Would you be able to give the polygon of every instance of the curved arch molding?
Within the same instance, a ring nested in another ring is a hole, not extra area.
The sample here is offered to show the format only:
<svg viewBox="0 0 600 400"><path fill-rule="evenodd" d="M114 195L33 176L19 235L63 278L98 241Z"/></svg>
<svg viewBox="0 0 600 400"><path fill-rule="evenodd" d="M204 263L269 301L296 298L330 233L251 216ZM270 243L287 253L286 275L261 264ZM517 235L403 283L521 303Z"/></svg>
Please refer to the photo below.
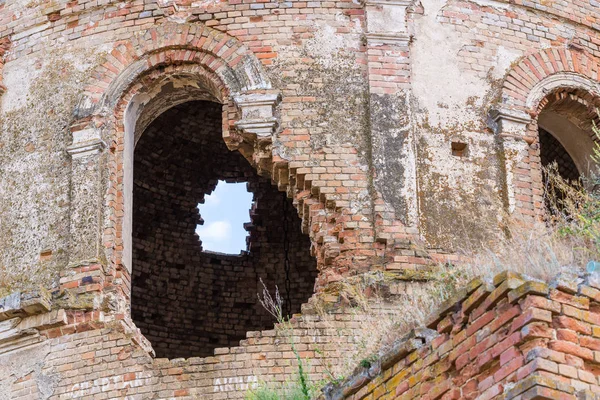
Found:
<svg viewBox="0 0 600 400"><path fill-rule="evenodd" d="M102 131L115 115L118 127L123 123L118 116L123 114L123 103L130 100L141 80L155 76L166 70L177 72L183 67L191 65L201 78L212 77L212 85L207 85L207 90L225 105L237 106L239 112L229 114L242 117L234 123L249 139L249 146L267 148L266 142L270 143L278 121L275 115L275 108L280 96L271 90L271 83L258 59L238 40L226 34L199 24L164 24L134 35L130 40L117 42L103 64L94 71L73 113L75 120L71 128L73 143L66 149L73 159L71 190L72 199L71 234L73 242L71 246L71 264L79 265L83 263L95 262L104 258L103 234L106 216L102 215L105 200L119 208L118 190L114 200L111 187L106 200L106 182L103 174L107 167L112 170L113 161L104 150L108 147L103 140ZM123 245L117 239L115 250L121 253ZM111 221L109 230L115 230ZM121 232L117 224L116 232Z"/></svg>
<svg viewBox="0 0 600 400"><path fill-rule="evenodd" d="M101 111L103 107L112 108L136 78L155 68L178 63L191 63L200 65L217 75L231 96L246 92L271 89L271 83L262 65L252 52L234 37L200 24L165 24L150 29L135 36L129 41L116 43L105 63L97 68L92 75L93 79L88 84L75 112L76 118L85 118Z"/></svg>
<svg viewBox="0 0 600 400"><path fill-rule="evenodd" d="M594 94L600 94L600 87L598 83L600 79L600 66L597 58L585 52L562 48L549 48L525 57L511 69L504 81L502 88L502 106L518 109L524 111L535 111L538 104L545 95L555 89L561 87L582 89Z"/></svg>
<svg viewBox="0 0 600 400"><path fill-rule="evenodd" d="M490 111L489 120L490 126L498 136L505 167L505 195L508 212L518 211L526 216L535 216L541 214L543 207L541 196L542 188L540 167L536 161L539 157L539 149L531 146L537 141L537 118L541 104L548 94L560 89L577 89L585 92L594 97L600 96L600 64L598 58L583 51L567 48L549 48L524 57L509 71L502 85L500 102Z"/></svg>

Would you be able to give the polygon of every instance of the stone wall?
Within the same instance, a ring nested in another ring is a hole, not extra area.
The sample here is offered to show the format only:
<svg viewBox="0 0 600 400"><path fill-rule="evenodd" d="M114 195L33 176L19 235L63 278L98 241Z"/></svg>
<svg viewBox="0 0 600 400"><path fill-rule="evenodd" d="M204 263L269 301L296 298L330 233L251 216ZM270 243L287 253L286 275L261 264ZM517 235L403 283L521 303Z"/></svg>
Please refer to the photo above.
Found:
<svg viewBox="0 0 600 400"><path fill-rule="evenodd" d="M428 327L414 330L407 336L395 342L390 350L356 370L354 374L340 385L330 385L324 389L325 399L531 399L600 399L600 274L581 276L567 273L559 275L550 285L510 273L502 273L489 282L478 279L470 283L457 298L448 302L439 312L435 312Z"/></svg>
<svg viewBox="0 0 600 400"><path fill-rule="evenodd" d="M447 399L504 399L525 398L548 399L598 399L600 395L599 367L600 363L600 279L597 273L585 275L562 274L548 284L511 273L502 273L489 282L478 280L472 282L455 298L433 313L428 328L418 328L396 341L386 352L367 358L345 382L325 387L324 399L442 398ZM172 359L154 358L149 354L149 345L139 331L125 319L110 322L102 312L48 311L65 304L64 300L43 292L18 294L2 299L0 351L0 391L7 399L138 398L227 399L243 398L247 390L262 382L283 382L294 377L297 370L296 356L291 349L291 340L306 363L307 372L314 381L326 376L331 365L340 362L344 348L352 339L352 327L362 322L361 314L340 307L325 319L307 312L294 317L289 330L280 329L252 332L236 347L215 349L214 356Z"/></svg>
<svg viewBox="0 0 600 400"><path fill-rule="evenodd" d="M262 3L153 1L92 3L80 2L3 2L0 6L2 101L1 203L3 219L0 257L15 290L39 281L55 285L61 268L89 259L105 259L114 265L123 264L122 253L132 253L127 238L122 237L123 215L122 172L125 111L136 94L144 93L150 102L158 94L149 87L176 74L195 77L179 88L192 100L201 100L202 85L188 83L202 75L214 100L226 105L221 129L229 147L241 151L261 175L268 176L293 200L322 272L316 282L319 289L347 274L367 270L371 264L383 264L391 271L431 263L414 244L423 238L432 258L439 259L465 236L486 240L497 233L498 215L505 211L537 216L543 211L537 120L544 93L584 91L587 112L596 106L598 61L597 8L590 1L565 9L564 5L498 1L491 3L428 0L420 2L270 2ZM80 175L78 162L71 163L64 150L77 155L88 138L94 137L104 160L97 165L93 194L79 197L83 183L69 177ZM255 140L257 125L239 124L241 118L252 119L247 103L233 101L249 94L280 96L274 107L269 135ZM78 225L76 221L92 221L93 229ZM28 273L20 276L17 265L27 265Z"/></svg>
<svg viewBox="0 0 600 400"><path fill-rule="evenodd" d="M314 314L296 315L292 320L290 330L279 329L249 332L237 347L216 348L213 356L169 359L152 357L150 344L128 319L112 320L102 312L67 311L63 310L48 312L49 308L64 305L64 299L53 298L48 292L32 296L17 293L2 300L0 318L0 399L20 400L41 399L114 399L118 398L145 399L243 399L249 388L254 388L261 382L283 382L293 378L297 370L296 355L292 352L291 340L301 356L310 362L305 363L306 371L315 382L326 377L326 370L344 356L341 346L352 340L352 325L360 322L361 316L350 310L344 311L338 310L325 320Z"/></svg>
<svg viewBox="0 0 600 400"><path fill-rule="evenodd" d="M537 122L544 93L585 91L587 112L596 106L598 61L596 8L591 2L564 9L563 5L496 1L492 5L459 1L389 2L268 2L264 3L147 1L125 3L9 2L0 4L2 52L2 132L2 235L1 258L14 289L32 284L30 277L55 287L60 269L90 259L105 259L114 266L123 264L122 253L131 254L131 247L120 230L130 216L123 216L123 143L125 111L134 97L143 93L151 103L158 94L149 87L162 80L186 75L188 83L178 87L192 100L200 100L204 91L225 106L221 129L228 146L243 153L260 175L268 176L293 200L321 271L316 284L319 289L345 275L368 270L371 264L383 264L391 271L432 262L414 244L423 238L432 259L442 259L465 236L486 240L497 233L498 216L505 210L538 217L543 209ZM70 162L64 151L77 155L92 136L103 159L87 172L95 176L91 195L76 197L92 179L71 179L84 167ZM275 95L268 136L256 138L258 126L238 121L252 119L252 106L242 98L249 95ZM19 262L32 271L22 276L16 270ZM92 221L94 227L79 226L77 221ZM66 101L48 101L50 93ZM190 84L201 75L203 84Z"/></svg>

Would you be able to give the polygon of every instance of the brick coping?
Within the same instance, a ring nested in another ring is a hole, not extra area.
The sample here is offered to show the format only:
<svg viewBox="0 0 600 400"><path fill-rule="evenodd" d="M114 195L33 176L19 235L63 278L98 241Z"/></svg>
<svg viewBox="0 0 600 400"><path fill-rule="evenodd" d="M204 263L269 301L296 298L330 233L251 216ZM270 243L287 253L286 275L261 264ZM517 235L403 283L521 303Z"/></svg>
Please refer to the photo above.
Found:
<svg viewBox="0 0 600 400"><path fill-rule="evenodd" d="M402 361L409 360L406 364L413 364L425 350L436 350L444 339L457 331L456 326L461 325L473 334L479 333L491 321L484 316L504 300L509 304L514 305L530 296L551 300L562 296L564 304L571 302L583 310L589 309L590 302L600 306L600 272L588 273L561 273L548 283L517 273L506 271L495 276L490 282L480 278L474 279L430 316L425 327L416 328L394 342L390 349L380 352L372 362L366 360L357 367L352 374L342 382L327 384L322 390L321 400L361 399L376 399L389 397L380 397L388 388L376 395L377 388L394 367L392 374L397 373L395 365ZM560 392L568 398L589 399L600 399L600 392L586 389L578 390L534 372L513 385L508 385L504 388L505 392L499 397L491 397L504 399L523 398L557 398L552 395L545 397L545 390ZM535 308L524 309L520 316L513 315L502 323L512 322L510 330L531 329L527 324L530 320L543 319L534 316ZM568 305L571 316L582 315L582 318L600 332L600 315L577 313L577 309ZM600 351L594 351L590 363L600 366ZM394 386L395 392L398 396L398 386ZM528 335L521 332L522 337Z"/></svg>

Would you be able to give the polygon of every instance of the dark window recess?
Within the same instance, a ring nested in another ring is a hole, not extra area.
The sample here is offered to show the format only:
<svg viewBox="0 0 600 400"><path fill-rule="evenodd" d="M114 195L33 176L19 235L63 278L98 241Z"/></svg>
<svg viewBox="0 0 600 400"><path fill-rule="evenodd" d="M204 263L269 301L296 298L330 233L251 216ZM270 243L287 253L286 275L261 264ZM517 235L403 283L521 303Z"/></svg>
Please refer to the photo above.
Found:
<svg viewBox="0 0 600 400"><path fill-rule="evenodd" d="M140 138L135 150L134 160L132 301L131 309L133 320L151 342L158 357L174 358L211 355L216 347L237 346L247 331L271 329L274 321L257 301L257 293L261 292L260 277L271 290L277 285L283 293L285 284L282 193L266 178L260 177L241 154L227 149L221 134L221 105L198 100L173 107L156 118ZM246 182L255 199L250 212L250 223L244 225L248 232L247 249L238 256L202 251L201 238L195 233L201 218L197 207L206 194L213 192L219 180L230 182ZM288 204L290 275L292 312L297 313L312 294L317 273L315 260L310 254L310 239L301 232L301 222L290 200Z"/></svg>
<svg viewBox="0 0 600 400"><path fill-rule="evenodd" d="M540 152L540 159L543 167L547 167L556 162L558 172L561 177L569 182L576 182L580 177L579 172L573 160L559 141L551 134L545 130L540 128L539 130ZM545 192L544 197L544 201L547 209L552 215L563 214L564 210L561 204L561 200L565 196L564 192L557 188L552 187L552 192ZM543 169L543 179L545 183L546 191L552 186L549 186L547 173Z"/></svg>
<svg viewBox="0 0 600 400"><path fill-rule="evenodd" d="M559 175L563 178L572 181L579 179L580 175L578 170L573 160L566 150L555 137L544 129L539 129L540 147L540 157L542 166L546 167L555 162L557 163Z"/></svg>

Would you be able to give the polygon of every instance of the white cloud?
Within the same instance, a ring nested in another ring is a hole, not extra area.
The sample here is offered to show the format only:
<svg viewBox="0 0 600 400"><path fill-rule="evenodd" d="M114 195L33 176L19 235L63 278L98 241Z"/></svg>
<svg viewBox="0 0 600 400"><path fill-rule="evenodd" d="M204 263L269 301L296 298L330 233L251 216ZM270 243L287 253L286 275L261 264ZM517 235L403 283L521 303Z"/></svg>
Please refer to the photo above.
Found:
<svg viewBox="0 0 600 400"><path fill-rule="evenodd" d="M201 240L214 242L228 240L231 235L231 224L227 221L216 221L211 223L206 226L200 226L197 228L197 232L201 239Z"/></svg>
<svg viewBox="0 0 600 400"><path fill-rule="evenodd" d="M221 200L218 195L214 192L210 195L205 195L204 200L205 200L204 205L207 206L216 206L220 204L221 202Z"/></svg>

